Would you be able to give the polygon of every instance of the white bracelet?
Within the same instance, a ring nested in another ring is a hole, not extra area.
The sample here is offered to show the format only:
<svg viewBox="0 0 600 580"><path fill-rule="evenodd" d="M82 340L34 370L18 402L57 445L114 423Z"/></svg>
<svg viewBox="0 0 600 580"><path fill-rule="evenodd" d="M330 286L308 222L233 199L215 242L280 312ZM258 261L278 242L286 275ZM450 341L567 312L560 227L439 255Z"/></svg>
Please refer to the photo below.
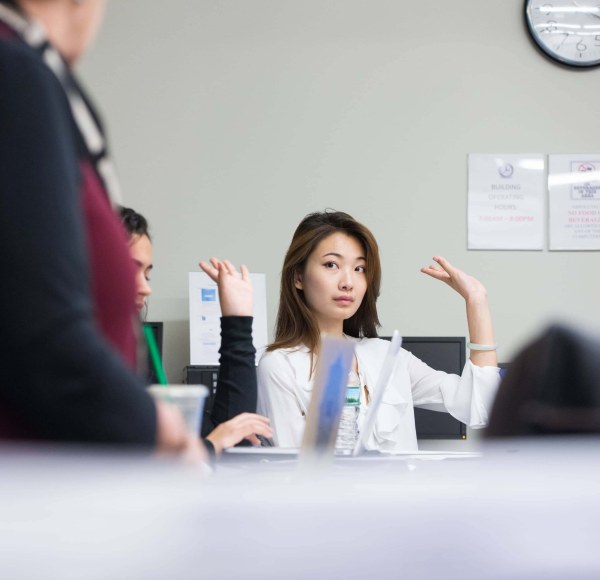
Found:
<svg viewBox="0 0 600 580"><path fill-rule="evenodd" d="M486 344L480 344L468 342L467 346L470 350L481 351L492 351L497 349L497 344L488 345Z"/></svg>

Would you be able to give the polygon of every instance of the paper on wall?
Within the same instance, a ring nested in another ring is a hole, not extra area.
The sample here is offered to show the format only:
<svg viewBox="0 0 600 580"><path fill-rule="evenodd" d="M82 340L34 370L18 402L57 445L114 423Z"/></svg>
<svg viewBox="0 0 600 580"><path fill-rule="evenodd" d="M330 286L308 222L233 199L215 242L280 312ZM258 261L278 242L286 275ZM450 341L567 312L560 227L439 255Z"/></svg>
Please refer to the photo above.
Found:
<svg viewBox="0 0 600 580"><path fill-rule="evenodd" d="M544 245L544 203L546 187L545 180L545 156L541 154L515 155L486 154L470 154L468 164L468 249L507 250L542 250Z"/></svg>
<svg viewBox="0 0 600 580"><path fill-rule="evenodd" d="M549 198L549 210L550 250L600 250L600 154L549 155L549 174L548 178Z"/></svg>
<svg viewBox="0 0 600 580"><path fill-rule="evenodd" d="M190 334L190 364L215 366L219 364L219 350L221 342L220 333L220 322L221 312L217 285L205 272L189 272L189 312ZM266 277L264 273L250 273L250 277L253 287L253 299L254 307L252 333L254 346L257 352L256 357L257 364L268 343L266 292Z"/></svg>

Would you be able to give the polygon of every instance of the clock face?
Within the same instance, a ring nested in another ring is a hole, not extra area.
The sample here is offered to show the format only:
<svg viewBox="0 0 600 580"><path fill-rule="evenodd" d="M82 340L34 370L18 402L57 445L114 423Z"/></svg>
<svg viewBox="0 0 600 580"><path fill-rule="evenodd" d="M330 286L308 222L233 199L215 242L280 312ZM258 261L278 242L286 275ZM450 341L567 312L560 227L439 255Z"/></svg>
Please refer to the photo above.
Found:
<svg viewBox="0 0 600 580"><path fill-rule="evenodd" d="M552 58L562 63L573 66L584 67L596 66L600 65L600 0L526 0L525 4L526 18L531 35L540 48Z"/></svg>

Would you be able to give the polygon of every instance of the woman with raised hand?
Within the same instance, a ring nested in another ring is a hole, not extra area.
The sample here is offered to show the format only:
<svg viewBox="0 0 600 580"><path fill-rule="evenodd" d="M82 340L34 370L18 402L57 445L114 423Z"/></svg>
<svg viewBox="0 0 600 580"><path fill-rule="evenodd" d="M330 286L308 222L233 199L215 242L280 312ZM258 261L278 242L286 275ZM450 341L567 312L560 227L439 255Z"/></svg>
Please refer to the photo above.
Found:
<svg viewBox="0 0 600 580"><path fill-rule="evenodd" d="M274 342L268 347L259 364L258 373L259 382L258 411L271 419L275 445L296 448L301 443L313 385L314 372L322 335L344 338L355 342L355 356L351 375L360 388L361 410L359 429L366 408L371 400L389 343L376 337L379 324L376 304L380 289L381 271L378 245L372 233L348 214L328 211L308 214L296 229L285 257L281 278L280 300ZM409 352L402 350L378 412L374 428L368 439L367 448L391 452L417 449L417 445L413 405L447 412L473 428L485 427L499 380L492 325L485 287L440 256L434 258L436 264L423 268L421 272L446 283L465 299L470 337L471 355L460 377L432 369Z"/></svg>
<svg viewBox="0 0 600 580"><path fill-rule="evenodd" d="M212 258L209 262L201 261L198 265L217 283L222 316L221 323L220 367L215 396L210 414L205 415L202 432L217 450L234 445L244 438L256 445L261 443L256 435L271 439L272 433L268 418L256 414L257 400L257 381L255 359L256 352L252 342L253 292L248 270L245 265L241 265L239 274L231 261Z"/></svg>
<svg viewBox="0 0 600 580"><path fill-rule="evenodd" d="M256 415L257 386L255 362L255 351L252 340L253 291L247 268L242 264L240 275L230 261L213 258L208 262L203 261L198 265L217 283L222 314L221 325L220 368L215 398L210 412L205 413L202 422L202 435L217 453L246 439L256 445L261 444L256 434L268 437L272 435L266 418ZM147 307L147 299L152 293L149 274L153 267L153 248L147 219L132 208L120 207L121 218L129 237L129 247L136 275L136 306L140 312Z"/></svg>

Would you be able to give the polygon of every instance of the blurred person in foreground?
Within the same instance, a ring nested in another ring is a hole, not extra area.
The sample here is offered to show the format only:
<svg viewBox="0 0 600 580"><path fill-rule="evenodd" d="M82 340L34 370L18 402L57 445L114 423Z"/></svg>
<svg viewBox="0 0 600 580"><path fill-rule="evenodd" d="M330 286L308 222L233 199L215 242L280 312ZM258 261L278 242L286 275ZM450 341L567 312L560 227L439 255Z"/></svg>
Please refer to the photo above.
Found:
<svg viewBox="0 0 600 580"><path fill-rule="evenodd" d="M73 67L92 42L102 19L105 0L0 0L0 229L2 236L0 255L0 318L3 327L0 336L0 439L92 443L135 447L184 454L197 460L207 456L199 439L187 433L182 417L176 410L152 400L135 370L139 322L135 306L135 281L125 233L112 207L119 201L118 186L99 117L73 73Z"/></svg>
<svg viewBox="0 0 600 580"><path fill-rule="evenodd" d="M600 434L600 337L563 324L554 324L542 332L522 349L510 364L498 391L492 410L486 434L486 438L526 437L535 436Z"/></svg>

